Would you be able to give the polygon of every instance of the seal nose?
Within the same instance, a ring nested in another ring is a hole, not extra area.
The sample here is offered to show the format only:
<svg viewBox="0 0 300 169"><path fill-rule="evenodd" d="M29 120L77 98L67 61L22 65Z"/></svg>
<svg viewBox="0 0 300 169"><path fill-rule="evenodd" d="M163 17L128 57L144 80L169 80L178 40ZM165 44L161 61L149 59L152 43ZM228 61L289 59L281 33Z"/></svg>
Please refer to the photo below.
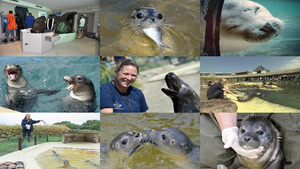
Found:
<svg viewBox="0 0 300 169"><path fill-rule="evenodd" d="M252 139L248 136L247 136L245 137L244 138L245 142L247 142Z"/></svg>
<svg viewBox="0 0 300 169"><path fill-rule="evenodd" d="M150 19L154 24L155 20L155 19L152 18Z"/></svg>
<svg viewBox="0 0 300 169"><path fill-rule="evenodd" d="M147 132L148 133L152 132L153 130L152 129L148 129Z"/></svg>

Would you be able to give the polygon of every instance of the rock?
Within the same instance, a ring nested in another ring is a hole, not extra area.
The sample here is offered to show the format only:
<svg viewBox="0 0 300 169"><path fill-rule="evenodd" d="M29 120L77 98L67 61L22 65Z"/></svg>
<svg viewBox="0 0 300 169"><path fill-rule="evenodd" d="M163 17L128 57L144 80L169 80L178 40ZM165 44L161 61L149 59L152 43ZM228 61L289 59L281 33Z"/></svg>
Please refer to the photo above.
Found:
<svg viewBox="0 0 300 169"><path fill-rule="evenodd" d="M8 169L16 169L16 165L14 164L10 164L8 167Z"/></svg>
<svg viewBox="0 0 300 169"><path fill-rule="evenodd" d="M15 167L18 169L24 169L24 165L23 164L19 164Z"/></svg>
<svg viewBox="0 0 300 169"><path fill-rule="evenodd" d="M233 102L229 100L219 99L212 99L205 102L201 102L200 105L200 113L236 113L238 108L236 104L236 103Z"/></svg>
<svg viewBox="0 0 300 169"><path fill-rule="evenodd" d="M7 169L9 168L5 165L1 165L0 168L1 169Z"/></svg>

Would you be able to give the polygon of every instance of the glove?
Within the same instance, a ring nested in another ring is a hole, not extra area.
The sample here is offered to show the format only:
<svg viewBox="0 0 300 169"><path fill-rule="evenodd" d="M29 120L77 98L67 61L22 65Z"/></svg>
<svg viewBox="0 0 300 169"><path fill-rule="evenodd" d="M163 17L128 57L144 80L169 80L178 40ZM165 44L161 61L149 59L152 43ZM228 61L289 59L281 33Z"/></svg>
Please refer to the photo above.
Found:
<svg viewBox="0 0 300 169"><path fill-rule="evenodd" d="M224 143L224 148L228 148L230 147L235 150L237 154L239 154L243 156L245 156L251 159L257 158L259 153L263 151L263 147L261 145L259 148L250 150L246 150L242 148L239 144L238 131L238 127L234 126L235 127L230 127L223 130L222 133L222 140Z"/></svg>

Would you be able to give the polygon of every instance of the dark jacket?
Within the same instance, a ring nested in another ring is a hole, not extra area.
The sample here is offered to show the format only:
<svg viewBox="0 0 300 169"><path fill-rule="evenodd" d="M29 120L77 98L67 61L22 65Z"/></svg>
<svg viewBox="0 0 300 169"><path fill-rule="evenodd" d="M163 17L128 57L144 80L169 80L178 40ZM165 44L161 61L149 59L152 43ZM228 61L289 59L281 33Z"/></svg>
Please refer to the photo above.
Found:
<svg viewBox="0 0 300 169"><path fill-rule="evenodd" d="M29 15L26 20L25 22L25 26L26 28L31 27L32 27L33 23L34 25L35 18L31 15Z"/></svg>
<svg viewBox="0 0 300 169"><path fill-rule="evenodd" d="M39 123L41 121L39 120L33 120L31 119L28 123L27 119L23 119L21 124L22 128L22 132L26 132L24 131L29 132L33 132L33 124ZM31 130L27 130L26 128L26 124L29 124L31 126L30 129Z"/></svg>

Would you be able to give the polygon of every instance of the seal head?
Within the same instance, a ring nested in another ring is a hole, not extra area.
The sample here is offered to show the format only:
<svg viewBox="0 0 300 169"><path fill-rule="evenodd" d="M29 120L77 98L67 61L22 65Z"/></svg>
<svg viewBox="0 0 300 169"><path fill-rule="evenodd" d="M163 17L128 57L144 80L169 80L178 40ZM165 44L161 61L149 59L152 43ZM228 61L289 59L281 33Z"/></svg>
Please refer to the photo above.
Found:
<svg viewBox="0 0 300 169"><path fill-rule="evenodd" d="M251 169L257 169L255 168L265 169L267 168L278 169L282 168L283 155L282 151L280 147L280 133L272 123L266 118L261 116L256 115L252 115L245 118L242 123L240 127L238 137L239 135L239 143L242 148L249 150L255 149L262 146L264 147L264 151L259 154L257 158L251 159L245 156L242 156L238 154L236 158L229 168L235 166L239 168L238 166L244 166Z"/></svg>
<svg viewBox="0 0 300 169"><path fill-rule="evenodd" d="M283 22L279 19L272 16L272 15L266 8L259 4L255 2L248 0L225 0L224 3L221 15L220 30L220 46L221 52L233 52L243 50L253 46L259 43L264 43L274 38L283 30L284 26Z"/></svg>
<svg viewBox="0 0 300 169"><path fill-rule="evenodd" d="M172 72L169 72L165 77L165 81L168 87L168 89L164 88L161 89L164 93L172 99L173 103L174 111L179 113L188 112L195 112L199 113L200 107L200 98L197 94L190 86L180 79L177 75Z"/></svg>
<svg viewBox="0 0 300 169"><path fill-rule="evenodd" d="M143 7L135 9L131 14L130 17L130 24L137 34L141 34L143 32L150 38L157 43L157 44L162 54L162 47L166 47L169 48L168 46L163 43L162 42L162 31L164 23L164 16L158 9L149 7Z"/></svg>
<svg viewBox="0 0 300 169"><path fill-rule="evenodd" d="M96 95L93 83L90 79L84 76L80 75L75 75L71 76L66 76L65 75L64 80L69 83L65 89L71 91L70 94L63 99L60 104L61 109L66 112L91 112L95 111L97 106L96 103Z"/></svg>
<svg viewBox="0 0 300 169"><path fill-rule="evenodd" d="M117 152L128 152L130 151L140 144L145 135L142 133L128 131L120 134L113 139L110 144L110 150Z"/></svg>
<svg viewBox="0 0 300 169"><path fill-rule="evenodd" d="M7 84L7 85L11 87L15 87L18 88L23 87L27 84L27 80L23 77L23 72L22 67L16 64L7 64L4 71L6 76Z"/></svg>

